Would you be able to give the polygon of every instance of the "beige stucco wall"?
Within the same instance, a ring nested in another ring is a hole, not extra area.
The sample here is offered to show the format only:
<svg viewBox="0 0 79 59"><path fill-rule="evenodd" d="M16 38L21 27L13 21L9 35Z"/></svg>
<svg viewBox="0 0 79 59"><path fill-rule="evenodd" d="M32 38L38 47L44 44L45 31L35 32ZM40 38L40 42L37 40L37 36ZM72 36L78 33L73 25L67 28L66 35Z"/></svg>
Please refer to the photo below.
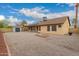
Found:
<svg viewBox="0 0 79 59"><path fill-rule="evenodd" d="M63 34L60 32L63 32L60 27L59 29L58 26L56 26L57 30L55 31L47 31L47 26L41 26L41 31L38 32L45 33L56 34Z"/></svg>
<svg viewBox="0 0 79 59"><path fill-rule="evenodd" d="M63 28L63 34L68 34L70 26L68 22L69 22L67 19L63 25L62 30Z"/></svg>
<svg viewBox="0 0 79 59"><path fill-rule="evenodd" d="M59 28L57 24L57 27L56 25L57 31L47 31L47 26L41 26L41 31L39 31L37 32L45 33L58 34L68 34L69 30L69 24L67 19L64 23L63 25L62 23L62 27Z"/></svg>

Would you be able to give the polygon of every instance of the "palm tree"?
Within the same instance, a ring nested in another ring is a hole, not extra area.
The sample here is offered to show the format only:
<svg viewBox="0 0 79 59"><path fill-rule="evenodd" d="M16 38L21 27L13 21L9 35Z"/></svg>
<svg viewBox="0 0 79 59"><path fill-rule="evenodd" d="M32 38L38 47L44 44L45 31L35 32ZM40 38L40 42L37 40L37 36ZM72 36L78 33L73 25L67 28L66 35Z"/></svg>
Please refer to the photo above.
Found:
<svg viewBox="0 0 79 59"><path fill-rule="evenodd" d="M74 32L77 32L78 28L77 24L78 16L78 6L79 4L77 2L75 5L75 14L74 25Z"/></svg>

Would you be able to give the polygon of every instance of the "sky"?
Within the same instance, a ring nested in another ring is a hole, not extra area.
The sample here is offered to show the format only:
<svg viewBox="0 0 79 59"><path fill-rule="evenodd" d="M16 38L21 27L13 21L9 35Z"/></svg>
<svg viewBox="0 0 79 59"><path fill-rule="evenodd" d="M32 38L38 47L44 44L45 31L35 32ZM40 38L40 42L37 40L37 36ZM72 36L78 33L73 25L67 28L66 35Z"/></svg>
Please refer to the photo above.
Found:
<svg viewBox="0 0 79 59"><path fill-rule="evenodd" d="M74 9L75 11L74 4L73 3L69 4L70 3L0 3L0 20L5 20L3 19L10 21L11 23L11 24L15 22L19 22L23 20L26 20L28 24L32 24L42 20L43 17L47 17L49 19L60 17L67 16L69 16L71 22L72 20L75 16L75 12Z"/></svg>

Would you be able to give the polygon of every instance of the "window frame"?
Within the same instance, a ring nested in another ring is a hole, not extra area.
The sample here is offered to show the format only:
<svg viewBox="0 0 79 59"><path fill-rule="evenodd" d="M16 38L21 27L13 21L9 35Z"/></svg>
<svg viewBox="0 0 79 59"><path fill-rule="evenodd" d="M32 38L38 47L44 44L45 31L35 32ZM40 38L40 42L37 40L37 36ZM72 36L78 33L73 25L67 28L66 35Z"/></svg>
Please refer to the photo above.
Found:
<svg viewBox="0 0 79 59"><path fill-rule="evenodd" d="M47 31L50 31L50 25L47 26Z"/></svg>
<svg viewBox="0 0 79 59"><path fill-rule="evenodd" d="M57 29L56 25L52 25L52 29L50 30L54 31L57 31Z"/></svg>

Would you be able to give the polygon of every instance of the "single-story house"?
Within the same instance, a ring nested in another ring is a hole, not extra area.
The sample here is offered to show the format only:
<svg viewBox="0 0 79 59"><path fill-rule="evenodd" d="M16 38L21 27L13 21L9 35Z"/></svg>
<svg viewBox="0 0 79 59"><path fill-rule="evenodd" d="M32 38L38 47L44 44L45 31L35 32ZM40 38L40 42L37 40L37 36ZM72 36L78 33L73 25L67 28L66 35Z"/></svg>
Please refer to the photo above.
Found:
<svg viewBox="0 0 79 59"><path fill-rule="evenodd" d="M35 24L29 25L27 26L29 31L36 32L45 33L58 34L68 34L70 26L70 24L69 17L67 16L63 16L65 17L61 17L52 19L47 19L43 21L38 23L39 24Z"/></svg>

